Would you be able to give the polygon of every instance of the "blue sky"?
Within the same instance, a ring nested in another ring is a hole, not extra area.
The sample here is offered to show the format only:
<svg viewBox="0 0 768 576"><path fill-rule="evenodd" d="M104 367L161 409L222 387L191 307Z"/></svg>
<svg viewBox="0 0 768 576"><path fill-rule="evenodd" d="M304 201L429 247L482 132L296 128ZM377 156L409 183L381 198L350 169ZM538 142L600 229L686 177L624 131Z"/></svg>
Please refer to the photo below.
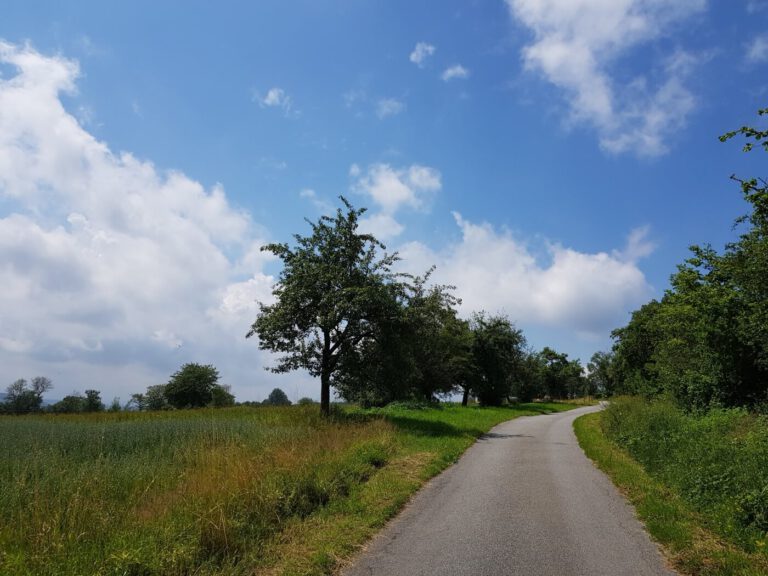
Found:
<svg viewBox="0 0 768 576"><path fill-rule="evenodd" d="M734 236L730 223L746 209L730 174L767 176L762 156L741 154L739 143L720 144L717 135L745 123L757 123L755 111L768 104L768 0L490 0L470 2L232 2L214 7L204 2L61 3L8 0L0 22L0 283L0 376L7 382L40 374L53 378L56 397L95 386L109 400L163 381L184 362L214 363L240 399L262 399L277 385L293 396L318 396L317 385L304 375L271 375L263 370L271 358L243 336L255 316L255 300L268 300L278 264L259 253L258 246L307 230L304 221L336 208L339 193L370 209L366 227L403 255L405 268L419 272L436 263L435 281L456 284L464 315L479 309L508 312L537 349L549 344L586 362L594 351L610 347L609 331L625 323L631 310L662 293L690 244L710 242L718 248Z"/></svg>

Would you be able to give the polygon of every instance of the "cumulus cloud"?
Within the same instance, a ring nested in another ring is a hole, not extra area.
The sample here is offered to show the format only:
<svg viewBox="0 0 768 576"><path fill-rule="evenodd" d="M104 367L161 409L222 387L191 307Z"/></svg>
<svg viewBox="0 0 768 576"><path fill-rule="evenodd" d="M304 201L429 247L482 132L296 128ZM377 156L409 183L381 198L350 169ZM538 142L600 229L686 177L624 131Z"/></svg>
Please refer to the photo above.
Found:
<svg viewBox="0 0 768 576"><path fill-rule="evenodd" d="M403 208L424 209L428 204L432 196L442 188L441 173L433 168L415 164L405 168L394 168L388 164L379 163L369 166L365 174L356 163L350 167L349 176L354 179L351 190L365 195L371 199L380 213L365 218L361 223L364 230L373 234L382 239L388 239L400 235L405 228L394 217L395 213Z"/></svg>
<svg viewBox="0 0 768 576"><path fill-rule="evenodd" d="M748 61L751 63L760 63L768 61L768 34L764 34L754 38L747 46L747 52L746 56Z"/></svg>
<svg viewBox="0 0 768 576"><path fill-rule="evenodd" d="M393 98L383 98L378 101L376 107L376 114L380 120L388 117L397 115L404 111L406 107L403 102Z"/></svg>
<svg viewBox="0 0 768 576"><path fill-rule="evenodd" d="M462 297L462 311L465 315L475 310L504 311L515 321L527 326L554 327L571 330L585 336L600 336L625 321L626 312L649 299L651 289L637 264L639 258L647 256L652 248L647 240L647 230L643 229L631 232L626 248L612 252L584 253L556 244L545 244L545 250L548 261L542 262L533 248L507 231L500 231L486 223L471 223L455 212L455 221L461 232L460 240L440 251L433 250L421 243L413 242L400 247L399 251L409 272L419 273L436 263L435 281L457 286L457 296Z"/></svg>
<svg viewBox="0 0 768 576"><path fill-rule="evenodd" d="M242 338L256 314L256 300L269 301L273 278L263 271L267 256L259 252L261 229L230 204L221 185L208 189L180 172L166 172L127 153L117 153L91 135L62 104L61 94L74 92L79 71L76 61L43 55L30 48L0 42L0 62L17 71L0 79L0 195L13 210L0 216L0 356L7 379L45 374L66 389L96 387L107 397L141 391L146 385L161 382L184 361L214 362L226 380L242 393L253 372L270 360L257 351L257 344Z"/></svg>
<svg viewBox="0 0 768 576"><path fill-rule="evenodd" d="M441 76L442 80L447 82L448 81L456 79L464 79L468 78L470 73L468 69L458 63L445 69Z"/></svg>
<svg viewBox="0 0 768 576"><path fill-rule="evenodd" d="M369 167L365 174L361 173L359 168L354 164L349 173L359 178L352 188L369 196L383 211L391 214L403 207L422 208L427 200L430 194L440 190L442 186L440 172L433 168L414 164L407 168L394 168L384 163L378 163Z"/></svg>
<svg viewBox="0 0 768 576"><path fill-rule="evenodd" d="M656 156L668 151L667 138L682 127L695 106L695 98L684 83L694 68L695 58L681 51L649 72L661 76L652 87L647 77L638 77L621 84L614 77L612 70L621 57L637 47L650 42L670 32L671 28L705 9L707 0L506 0L512 16L533 31L533 41L524 48L522 56L526 69L540 73L567 94L572 120L591 124L597 130L602 148L613 153L633 152L639 155Z"/></svg>
<svg viewBox="0 0 768 576"><path fill-rule="evenodd" d="M426 65L426 61L433 55L436 49L434 46L425 42L418 42L409 57L410 61L422 69Z"/></svg>

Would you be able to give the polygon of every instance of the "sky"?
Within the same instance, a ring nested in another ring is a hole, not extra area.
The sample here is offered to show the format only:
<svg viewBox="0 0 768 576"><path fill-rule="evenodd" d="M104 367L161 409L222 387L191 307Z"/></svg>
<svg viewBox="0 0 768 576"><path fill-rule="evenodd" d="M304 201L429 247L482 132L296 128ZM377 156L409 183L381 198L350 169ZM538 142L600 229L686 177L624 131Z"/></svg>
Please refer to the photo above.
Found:
<svg viewBox="0 0 768 576"><path fill-rule="evenodd" d="M548 345L586 363L594 352L611 348L610 331L627 323L632 310L663 294L690 245L710 243L719 250L739 233L731 224L748 209L730 175L768 176L762 152L742 153L740 142L719 143L718 135L745 124L766 125L755 112L768 105L768 0L379 0L220 2L59 2L4 0L0 34L0 389L17 379L43 375L53 379L52 399L95 387L107 402L164 382L185 362L213 364L239 400L261 400L279 386L293 399L319 396L319 384L304 373L274 375L265 370L275 360L245 336L262 302L268 302L281 264L258 248L309 231L307 223L340 207L339 194L367 210L362 226L400 254L402 270L420 273L435 264L434 282L455 285L463 317L479 310L509 315L536 350Z"/></svg>

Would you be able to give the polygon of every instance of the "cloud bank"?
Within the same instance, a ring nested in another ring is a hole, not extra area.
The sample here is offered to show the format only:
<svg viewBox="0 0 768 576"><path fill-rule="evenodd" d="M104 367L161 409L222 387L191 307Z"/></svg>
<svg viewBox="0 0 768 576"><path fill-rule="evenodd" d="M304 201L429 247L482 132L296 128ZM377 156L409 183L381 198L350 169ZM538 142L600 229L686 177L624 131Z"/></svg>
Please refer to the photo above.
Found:
<svg viewBox="0 0 768 576"><path fill-rule="evenodd" d="M648 256L654 248L647 239L648 229L637 229L630 234L625 249L611 252L584 253L556 244L546 244L544 263L533 248L507 231L500 231L487 223L471 223L455 212L454 217L461 234L461 239L438 252L417 241L401 246L400 253L409 272L420 274L434 263L437 267L433 278L436 282L457 286L456 294L462 298L462 311L465 315L478 310L506 313L523 327L542 326L571 332L589 339L604 338L609 331L625 322L627 312L646 301L651 296L651 289L638 265L639 259Z"/></svg>
<svg viewBox="0 0 768 576"><path fill-rule="evenodd" d="M255 342L245 342L243 337L255 315L255 299L268 300L273 279L261 271L266 259L258 250L263 232L242 212L231 206L221 185L208 189L179 171L164 172L128 153L116 153L92 136L61 103L61 95L75 92L79 69L76 62L60 57L46 57L29 47L0 43L0 62L15 69L16 75L0 78L0 201L10 208L0 219L0 355L1 376L9 381L42 373L54 379L58 395L96 385L107 397L141 391L146 385L162 382L184 361L215 362L225 380L242 393L249 382L266 380L259 371L268 359L259 353ZM267 393L266 383L256 396Z"/></svg>

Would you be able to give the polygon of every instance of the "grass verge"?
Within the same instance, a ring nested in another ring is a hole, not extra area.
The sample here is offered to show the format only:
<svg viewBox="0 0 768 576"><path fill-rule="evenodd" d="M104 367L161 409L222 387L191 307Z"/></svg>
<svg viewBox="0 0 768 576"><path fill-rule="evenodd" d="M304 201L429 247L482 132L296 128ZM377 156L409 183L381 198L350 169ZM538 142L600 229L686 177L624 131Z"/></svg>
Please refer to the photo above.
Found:
<svg viewBox="0 0 768 576"><path fill-rule="evenodd" d="M717 575L764 576L768 573L768 557L760 552L747 552L707 528L707 519L697 512L672 489L651 477L641 465L604 435L600 424L601 412L578 417L574 425L578 441L588 457L611 478L613 482L635 508L639 517L652 537L661 544L666 555L674 567L683 574L713 576Z"/></svg>
<svg viewBox="0 0 768 576"><path fill-rule="evenodd" d="M235 576L259 574L315 575L332 573L409 500L410 496L428 479L454 462L475 439L498 423L517 417L570 409L562 404L525 404L501 408L446 406L435 408L396 406L379 410L344 410L331 419L320 418L316 407L261 408L60 416L0 417L0 574L6 576L95 574L101 576L179 576L185 574Z"/></svg>

